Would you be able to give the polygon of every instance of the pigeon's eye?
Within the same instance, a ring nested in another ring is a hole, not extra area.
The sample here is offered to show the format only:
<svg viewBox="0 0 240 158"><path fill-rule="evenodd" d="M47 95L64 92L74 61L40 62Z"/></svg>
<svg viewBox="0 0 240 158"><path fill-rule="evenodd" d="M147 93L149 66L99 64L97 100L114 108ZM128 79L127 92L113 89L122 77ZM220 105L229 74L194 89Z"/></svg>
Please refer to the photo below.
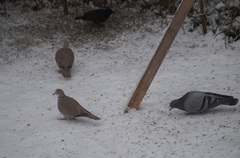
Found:
<svg viewBox="0 0 240 158"><path fill-rule="evenodd" d="M69 69L73 66L68 66L68 70Z"/></svg>

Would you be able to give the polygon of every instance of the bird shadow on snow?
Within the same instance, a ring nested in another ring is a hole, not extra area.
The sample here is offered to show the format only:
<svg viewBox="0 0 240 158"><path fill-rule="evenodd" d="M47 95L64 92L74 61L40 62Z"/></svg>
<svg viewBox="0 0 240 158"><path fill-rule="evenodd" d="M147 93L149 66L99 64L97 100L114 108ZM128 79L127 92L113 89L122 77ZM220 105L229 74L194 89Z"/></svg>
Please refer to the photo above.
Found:
<svg viewBox="0 0 240 158"><path fill-rule="evenodd" d="M78 118L67 120L63 119L60 117L56 119L58 120L58 121L69 124L77 124L81 125L80 124L84 125L93 126L100 126L102 124L101 121L102 120L97 121L88 119L89 118Z"/></svg>

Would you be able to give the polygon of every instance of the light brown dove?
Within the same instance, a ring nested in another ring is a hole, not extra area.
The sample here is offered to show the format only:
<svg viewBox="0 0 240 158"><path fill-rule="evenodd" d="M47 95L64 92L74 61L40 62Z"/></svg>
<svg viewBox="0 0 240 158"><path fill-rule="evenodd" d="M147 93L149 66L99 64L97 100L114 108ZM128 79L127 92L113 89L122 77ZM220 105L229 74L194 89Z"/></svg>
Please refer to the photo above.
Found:
<svg viewBox="0 0 240 158"><path fill-rule="evenodd" d="M100 118L92 114L83 107L74 99L65 95L62 89L56 89L55 93L53 95L55 94L58 95L58 109L64 116L63 120L64 119L75 119L75 117L87 117L96 120L100 120Z"/></svg>
<svg viewBox="0 0 240 158"><path fill-rule="evenodd" d="M68 43L66 42L64 42L64 47L58 50L55 55L55 59L57 64L60 69L60 71L65 78L67 78L71 77L71 73L70 70L72 67L74 60L74 55L73 51L69 48L68 47Z"/></svg>

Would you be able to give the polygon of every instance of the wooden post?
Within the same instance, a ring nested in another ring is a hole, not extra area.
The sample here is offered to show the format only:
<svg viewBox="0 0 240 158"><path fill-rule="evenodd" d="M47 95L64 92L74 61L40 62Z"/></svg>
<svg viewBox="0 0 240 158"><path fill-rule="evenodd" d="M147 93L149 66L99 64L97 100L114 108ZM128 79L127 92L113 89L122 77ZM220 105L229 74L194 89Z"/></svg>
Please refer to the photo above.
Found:
<svg viewBox="0 0 240 158"><path fill-rule="evenodd" d="M206 18L205 20L206 16L204 10L204 4L203 0L199 0L200 10L201 21L203 34L204 36L207 32L206 21Z"/></svg>
<svg viewBox="0 0 240 158"><path fill-rule="evenodd" d="M68 4L67 0L62 0L63 4L64 11L64 15L68 15L69 13L68 8Z"/></svg>
<svg viewBox="0 0 240 158"><path fill-rule="evenodd" d="M162 39L160 44L148 66L134 93L128 104L128 106L126 110L125 109L125 114L131 108L133 108L138 109L142 100L144 97L156 74L167 53L169 49L179 30L183 23L185 18L190 10L194 2L194 0L182 0L176 13L172 21Z"/></svg>

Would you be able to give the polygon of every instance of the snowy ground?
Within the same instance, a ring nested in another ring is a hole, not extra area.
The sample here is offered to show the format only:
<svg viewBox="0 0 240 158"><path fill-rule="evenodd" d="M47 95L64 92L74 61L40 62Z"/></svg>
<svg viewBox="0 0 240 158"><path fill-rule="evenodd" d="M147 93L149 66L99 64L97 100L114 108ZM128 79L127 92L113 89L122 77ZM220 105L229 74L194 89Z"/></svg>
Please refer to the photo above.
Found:
<svg viewBox="0 0 240 158"><path fill-rule="evenodd" d="M190 90L210 91L234 96L240 99L240 51L239 42L234 43L226 49L224 45L224 40L220 35L215 38L209 33L202 37L198 31L192 33L180 31L162 65L141 105L140 110L122 114L129 100L158 45L163 34L160 25L160 19L147 20L136 28L122 29L107 25L104 29L92 26L93 30L83 29L80 36L70 40L70 45L75 54L75 61L72 71L72 76L71 80L66 80L57 72L58 68L54 60L54 56L57 49L61 48L64 37L60 35L50 39L43 37L38 39L39 35L31 34L32 25L37 24L41 27L37 19L32 21L26 20L26 15L19 14L13 9L9 18L0 17L1 28L0 33L0 89L1 93L0 98L1 102L0 107L0 158L26 157L35 158L73 158L77 157L88 158L92 157L107 158L142 158L146 157L173 158L213 158L240 157L240 108L239 103L233 107L222 106L200 115L190 115L176 109L169 111L169 104L171 100L178 98ZM62 88L66 94L76 99L86 108L94 114L102 118L99 122L85 118L79 118L75 121L61 121L57 119L63 116L57 110L57 97L52 95L56 88ZM27 18L38 16L42 13L33 13L28 13ZM75 23L71 30L75 30L83 23ZM108 33L108 29L114 33L114 37ZM98 29L102 30L96 33Z"/></svg>

